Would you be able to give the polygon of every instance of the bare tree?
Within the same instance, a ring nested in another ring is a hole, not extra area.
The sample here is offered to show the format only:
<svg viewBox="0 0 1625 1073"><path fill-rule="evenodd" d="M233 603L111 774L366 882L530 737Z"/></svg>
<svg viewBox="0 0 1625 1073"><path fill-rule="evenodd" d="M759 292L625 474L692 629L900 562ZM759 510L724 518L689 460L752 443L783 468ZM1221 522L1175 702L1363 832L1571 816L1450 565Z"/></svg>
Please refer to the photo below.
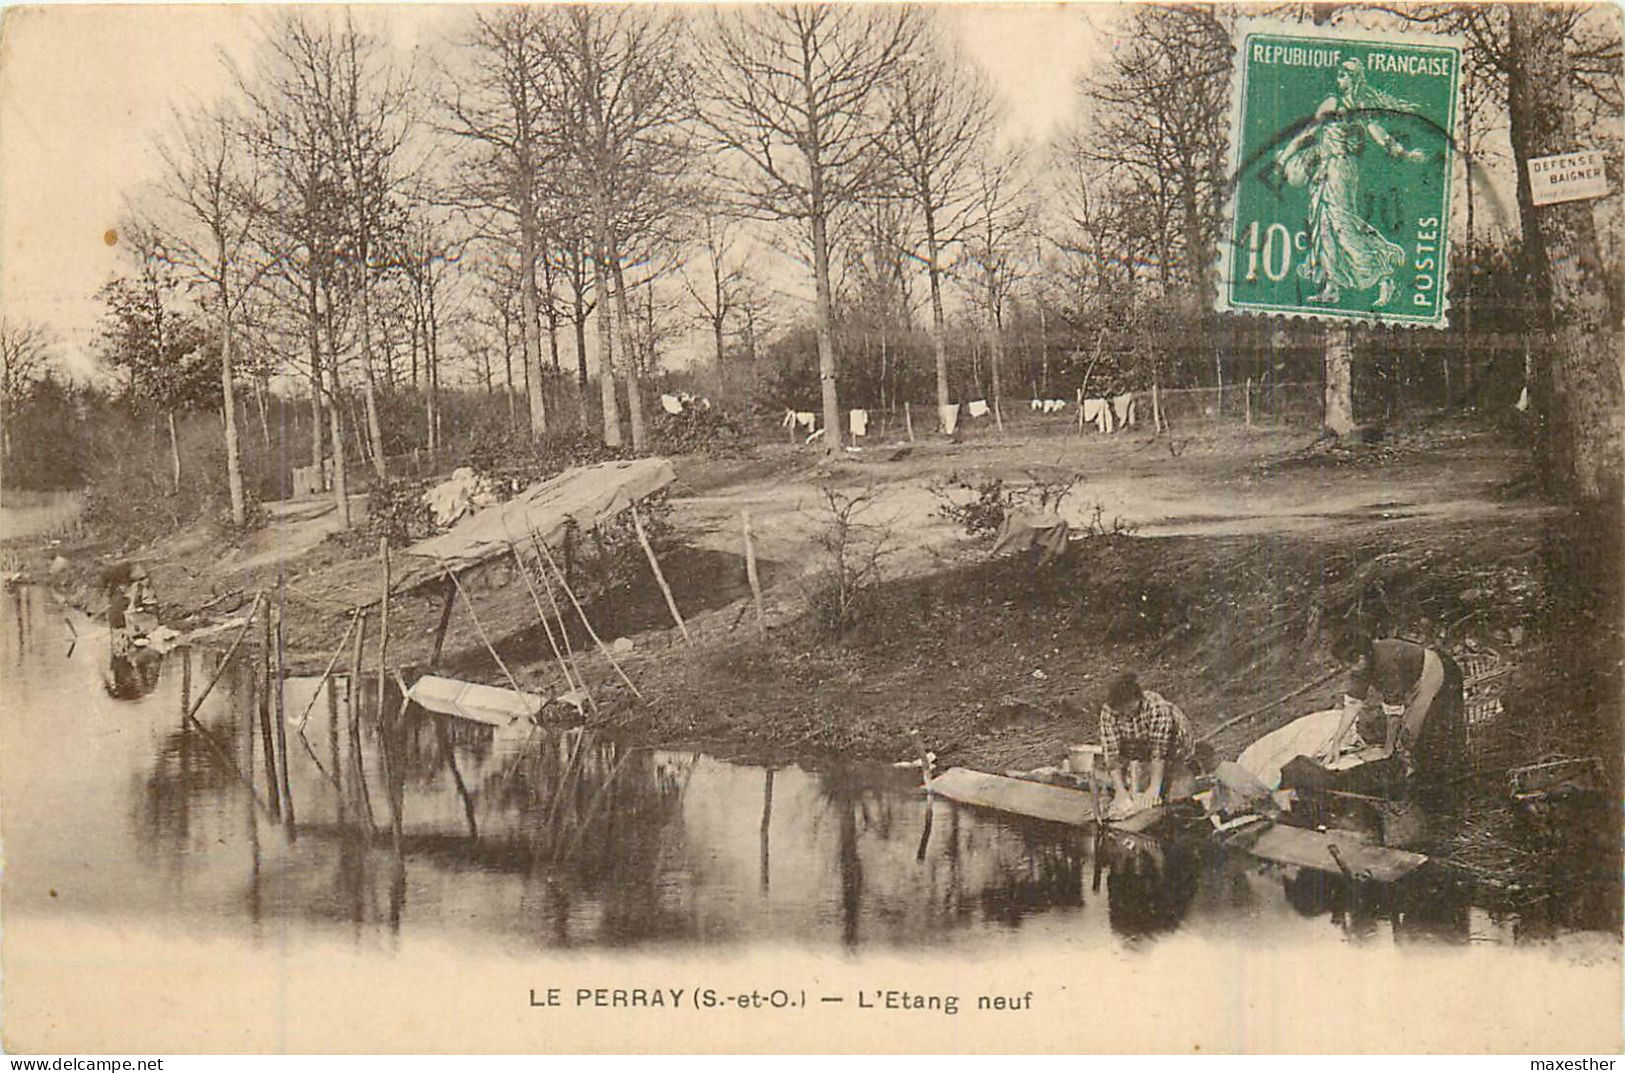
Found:
<svg viewBox="0 0 1625 1073"><path fill-rule="evenodd" d="M973 183L966 212L965 256L976 269L988 341L994 416L1002 430L1002 370L1004 354L1003 308L1016 280L1030 228L1028 187L1023 174L1027 166L1025 150L1019 146L978 158L970 178Z"/></svg>
<svg viewBox="0 0 1625 1073"><path fill-rule="evenodd" d="M254 108L249 132L268 178L260 242L274 253L275 271L267 283L280 283L284 304L301 320L311 398L311 460L321 473L327 454L323 425L333 464L333 490L337 515L344 528L350 525L341 356L331 331L336 318L330 304L339 298L339 251L344 242L344 221L339 202L342 186L326 115L328 94L337 64L334 39L301 13L290 13L272 24L262 38L260 59L252 81L240 73L237 81Z"/></svg>
<svg viewBox="0 0 1625 1073"><path fill-rule="evenodd" d="M536 264L543 251L543 171L556 164L555 134L549 126L546 99L556 89L548 80L543 28L548 15L538 8L515 6L475 12L462 42L467 70L447 79L450 89L442 96L443 128L464 141L468 151L465 166L457 169L458 196L463 204L483 208L509 221L511 241L519 259L516 268L520 305L518 324L532 435L539 438L548 429L542 386Z"/></svg>
<svg viewBox="0 0 1625 1073"><path fill-rule="evenodd" d="M987 78L970 59L931 35L925 36L922 50L907 60L889 95L892 117L887 135L881 143L896 168L901 190L917 208L923 257L930 288L938 413L950 403L945 324L942 297L945 252L966 237L978 191L976 164L990 151L996 116L994 93Z"/></svg>
<svg viewBox="0 0 1625 1073"><path fill-rule="evenodd" d="M819 364L827 450L839 450L842 440L833 329L830 259L832 218L872 189L887 161L879 146L887 121L879 106L883 90L899 64L913 50L922 30L921 16L914 9L797 5L755 8L722 14L715 22L716 36L702 59L708 96L703 109L710 134L741 163L741 208L760 219L797 222L811 230Z"/></svg>
<svg viewBox="0 0 1625 1073"><path fill-rule="evenodd" d="M241 528L247 521L237 424L234 372L235 320L248 291L268 266L252 242L264 203L261 172L250 158L250 144L243 136L241 117L222 104L199 108L191 116L176 116L172 138L158 146L164 166L161 189L171 210L165 224L165 247L178 266L206 291L205 301L214 318L220 351L223 420L232 523Z"/></svg>
<svg viewBox="0 0 1625 1073"><path fill-rule="evenodd" d="M47 328L33 322L0 317L0 442L3 446L3 457L9 461L12 450L11 431L17 407L26 400L31 389L44 373L51 359L53 340Z"/></svg>
<svg viewBox="0 0 1625 1073"><path fill-rule="evenodd" d="M409 107L416 90L406 71L393 60L379 39L357 28L349 8L344 9L342 27L330 30L333 40L331 78L326 87L323 112L343 191L340 203L346 215L347 250L357 282L359 337L368 438L375 472L381 477L388 475L377 401L377 376L373 345L373 304L387 219L406 176L404 149L414 118Z"/></svg>
<svg viewBox="0 0 1625 1073"><path fill-rule="evenodd" d="M692 116L693 90L689 67L680 46L682 23L669 13L634 7L578 6L560 10L547 40L552 69L561 91L554 97L556 125L571 166L560 174L586 197L591 222L595 289L600 296L613 296L617 342L627 375L629 420L634 450L643 450L645 435L631 311L621 280L625 250L653 239L651 228L678 205L691 154L687 120ZM600 303L600 372L606 444L619 445L620 437L606 303Z"/></svg>
<svg viewBox="0 0 1625 1073"><path fill-rule="evenodd" d="M98 347L105 362L128 375L130 391L156 405L165 416L171 453L171 484L175 493L181 490L182 464L177 427L177 410L209 397L209 382L219 383L211 363L200 359L205 337L193 318L179 310L181 284L164 249L162 236L145 221L130 218L120 228L121 243L133 261L131 274L114 279L100 292L107 306Z"/></svg>
<svg viewBox="0 0 1625 1073"><path fill-rule="evenodd" d="M686 265L679 271L685 289L699 310L699 318L712 333L718 387L721 392L725 383L725 332L729 322L735 315L747 282L747 255L741 254L737 222L728 218L721 205L711 202L700 207L699 237L704 256L704 276Z"/></svg>

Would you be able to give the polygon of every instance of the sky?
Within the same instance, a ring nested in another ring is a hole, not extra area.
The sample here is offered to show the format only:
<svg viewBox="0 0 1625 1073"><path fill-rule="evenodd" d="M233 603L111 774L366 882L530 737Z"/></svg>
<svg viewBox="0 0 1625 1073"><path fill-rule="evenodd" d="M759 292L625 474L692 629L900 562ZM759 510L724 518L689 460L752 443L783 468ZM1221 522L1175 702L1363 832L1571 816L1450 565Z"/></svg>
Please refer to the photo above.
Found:
<svg viewBox="0 0 1625 1073"><path fill-rule="evenodd" d="M70 5L6 9L0 51L0 314L46 323L62 338L64 356L76 371L87 369L101 307L94 294L120 270L120 252L113 234L128 196L159 172L151 144L173 109L227 92L232 81L221 57L245 63L251 55L256 13L246 6ZM1074 105L1076 77L1095 40L1090 19L1075 6L1037 2L1002 6L960 6L950 9L946 21L968 52L984 65L1009 107L1009 136L1045 138ZM457 24L458 12L429 5L389 10L391 33L403 47L432 46Z"/></svg>

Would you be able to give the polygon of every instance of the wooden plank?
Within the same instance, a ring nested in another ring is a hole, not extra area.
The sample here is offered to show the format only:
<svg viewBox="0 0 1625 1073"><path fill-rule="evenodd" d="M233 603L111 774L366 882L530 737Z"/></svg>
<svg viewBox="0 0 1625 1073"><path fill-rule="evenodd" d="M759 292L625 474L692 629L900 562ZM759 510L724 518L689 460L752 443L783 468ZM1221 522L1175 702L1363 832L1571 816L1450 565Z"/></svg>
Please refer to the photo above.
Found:
<svg viewBox="0 0 1625 1073"><path fill-rule="evenodd" d="M931 792L956 802L1074 826L1092 826L1094 808L1089 794L1081 790L1018 779L960 768L951 768L926 784ZM1162 820L1165 810L1159 807L1137 814L1122 822L1109 824L1110 829L1134 832L1144 831Z"/></svg>
<svg viewBox="0 0 1625 1073"><path fill-rule="evenodd" d="M1282 864L1306 867L1336 875L1342 873L1330 850L1333 846L1356 878L1382 882L1396 882L1426 862L1428 857L1413 852L1371 844L1345 832L1321 832L1277 824L1259 833L1245 832L1230 842L1265 860Z"/></svg>

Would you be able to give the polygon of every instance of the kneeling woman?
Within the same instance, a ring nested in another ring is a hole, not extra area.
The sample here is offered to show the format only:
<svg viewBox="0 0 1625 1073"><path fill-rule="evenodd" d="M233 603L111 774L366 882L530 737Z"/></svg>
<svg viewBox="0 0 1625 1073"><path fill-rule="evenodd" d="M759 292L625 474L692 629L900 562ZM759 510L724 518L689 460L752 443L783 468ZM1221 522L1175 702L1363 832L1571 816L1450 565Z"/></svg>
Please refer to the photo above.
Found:
<svg viewBox="0 0 1625 1073"><path fill-rule="evenodd" d="M1368 789L1403 797L1407 781L1421 790L1442 790L1461 771L1466 760L1466 732L1462 672L1449 655L1418 642L1394 638L1375 639L1361 634L1341 643L1332 654L1352 665L1348 693L1361 701L1357 706L1346 709L1336 740L1346 740L1351 723L1364 743L1381 746L1379 759L1353 769L1336 781L1342 789ZM1383 706L1403 706L1399 715L1387 715Z"/></svg>

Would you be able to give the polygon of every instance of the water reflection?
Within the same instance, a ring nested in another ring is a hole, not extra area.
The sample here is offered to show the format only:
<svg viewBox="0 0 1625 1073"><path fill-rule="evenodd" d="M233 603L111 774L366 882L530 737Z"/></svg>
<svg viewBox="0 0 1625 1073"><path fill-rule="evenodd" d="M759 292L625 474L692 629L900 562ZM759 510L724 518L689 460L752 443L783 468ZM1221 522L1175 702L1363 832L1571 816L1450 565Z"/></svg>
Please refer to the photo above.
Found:
<svg viewBox="0 0 1625 1073"><path fill-rule="evenodd" d="M952 942L1142 944L1177 929L1275 942L1515 940L1520 923L1475 910L1463 888L1359 888L1317 872L1285 873L1245 856L1225 858L1204 844L1094 836L1088 831L1019 822L921 797L917 773L850 764L758 766L725 761L699 751L642 749L580 729L492 728L403 709L398 691L368 676L287 683L286 797L272 702L251 642L189 720L186 714L218 667L213 654L171 652L147 694L114 703L100 687L106 652L30 643L57 612L17 599L6 622L22 663L7 683L6 745L34 758L56 756L64 740L79 743L74 763L32 765L27 794L7 797L7 910L91 913L258 935L337 931L371 943L411 930L545 948L660 943L796 943L843 948Z"/></svg>

